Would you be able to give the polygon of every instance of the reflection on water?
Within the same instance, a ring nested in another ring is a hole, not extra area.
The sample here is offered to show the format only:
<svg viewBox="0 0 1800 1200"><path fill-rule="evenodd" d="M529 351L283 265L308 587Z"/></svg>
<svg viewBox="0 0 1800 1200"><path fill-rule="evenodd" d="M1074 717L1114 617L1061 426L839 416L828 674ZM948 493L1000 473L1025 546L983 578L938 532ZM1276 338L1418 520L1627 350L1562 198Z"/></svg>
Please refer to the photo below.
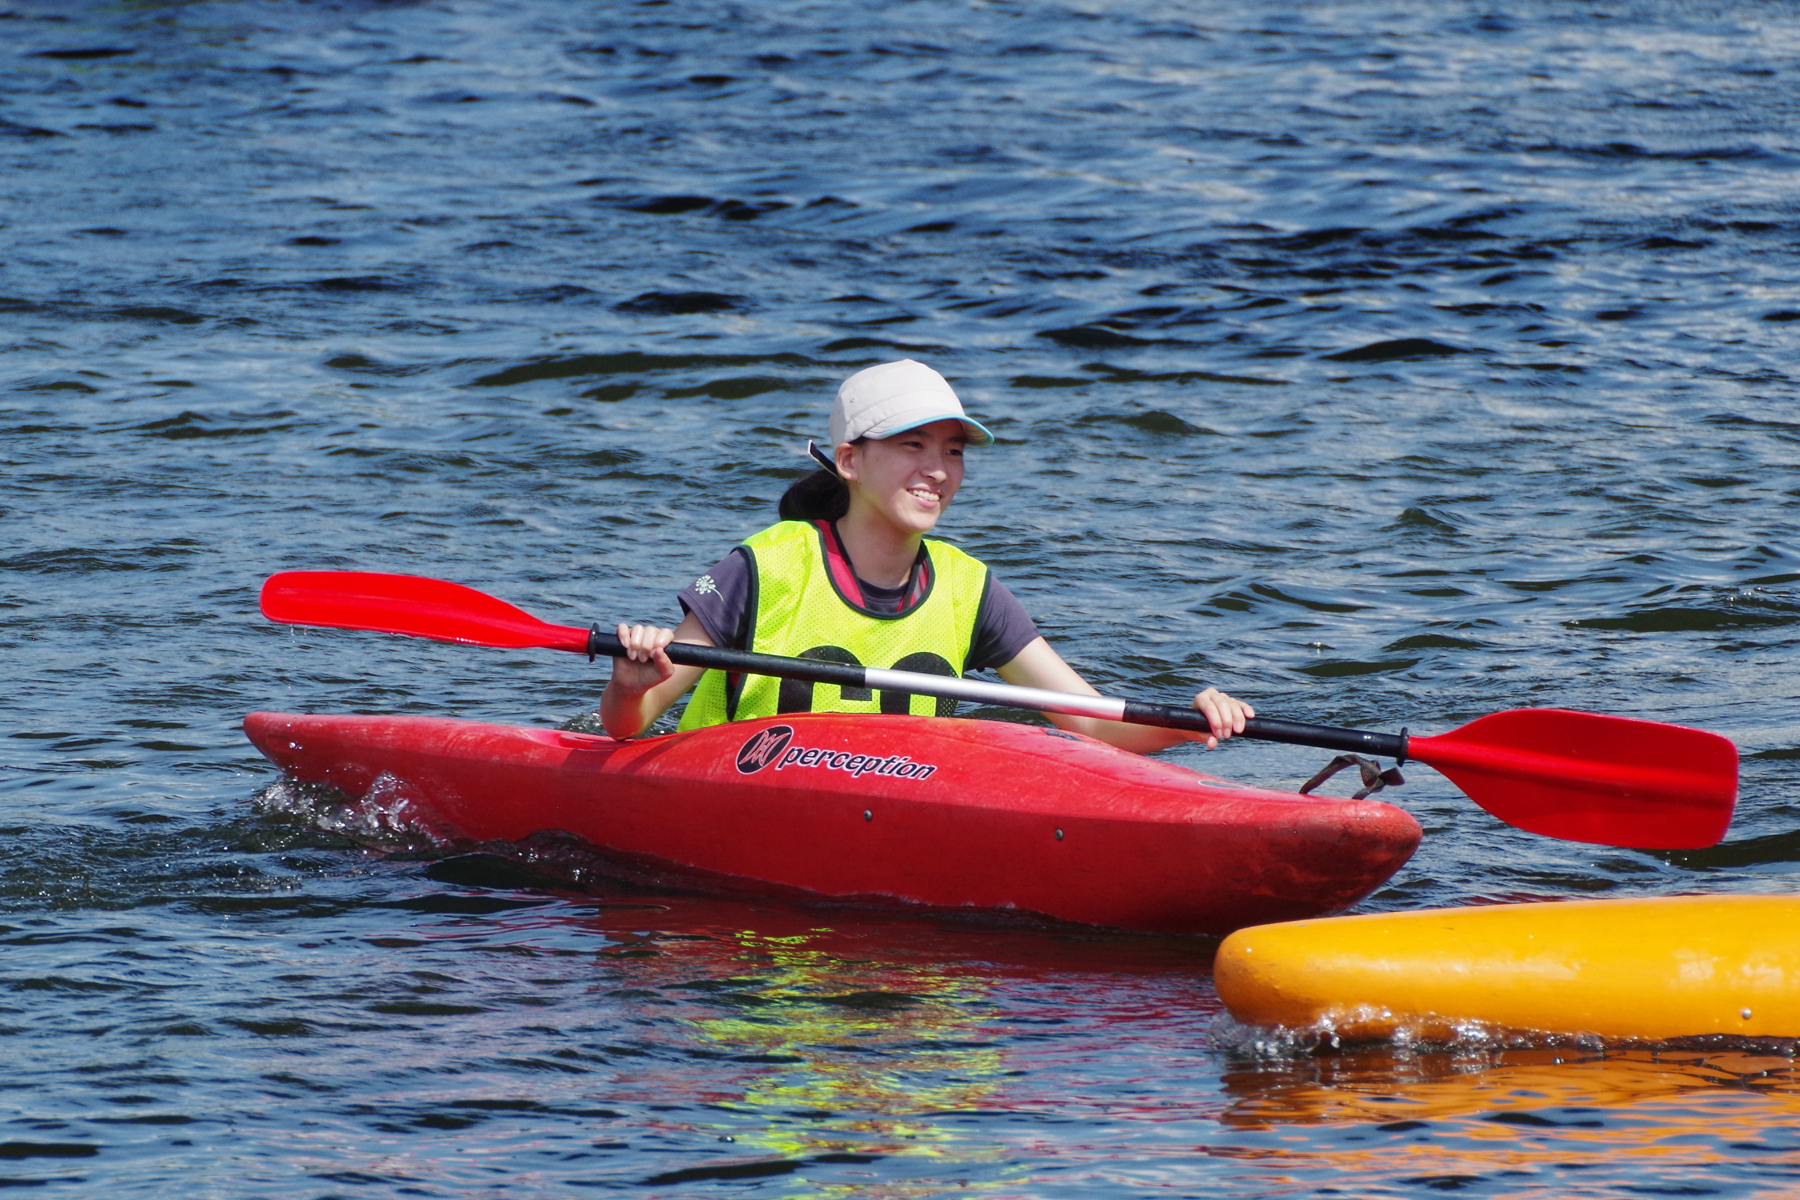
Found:
<svg viewBox="0 0 1800 1200"><path fill-rule="evenodd" d="M1546 1174L1577 1172L1592 1185L1605 1186L1609 1172L1627 1182L1642 1163L1661 1171L1742 1163L1772 1152L1795 1156L1773 1173L1800 1182L1800 1079L1794 1057L1730 1051L1592 1052L1557 1050L1402 1054L1373 1050L1294 1061L1236 1064L1222 1076L1231 1103L1220 1119L1235 1130L1275 1133L1277 1143L1219 1146L1214 1152L1251 1161L1291 1182L1345 1175L1366 1181L1415 1182L1429 1175L1447 1187L1453 1182L1541 1181Z"/></svg>
<svg viewBox="0 0 1800 1200"><path fill-rule="evenodd" d="M812 933L778 937L747 930L737 935L733 963L758 977L703 980L674 986L705 992L714 1005L741 1007L741 1012L692 1018L695 1031L735 1059L785 1065L748 1079L741 1094L717 1098L742 1112L857 1114L826 1126L773 1127L760 1134L738 1138L738 1150L798 1159L824 1154L968 1156L950 1133L912 1116L922 1112L975 1111L997 1106L1007 1067L997 1029L986 1028L998 1014L981 977L922 964L847 963L810 945Z"/></svg>
<svg viewBox="0 0 1800 1200"><path fill-rule="evenodd" d="M1800 1071L1793 1056L1727 1048L1607 1051L1480 1046L1255 1049L1222 1015L1205 982L1206 945L1181 939L1051 936L665 896L661 905L606 904L561 929L603 933L598 960L614 977L604 996L644 1014L631 1067L588 1098L646 1114L638 1124L698 1148L677 1165L631 1177L657 1194L683 1195L685 1187L764 1179L771 1195L894 1200L960 1191L1025 1198L1202 1187L1205 1195L1380 1194L1474 1189L1477 1195L1560 1195L1564 1187L1633 1195L1648 1172L1663 1184L1772 1188L1800 1175ZM562 922L514 917L514 936L542 936Z"/></svg>

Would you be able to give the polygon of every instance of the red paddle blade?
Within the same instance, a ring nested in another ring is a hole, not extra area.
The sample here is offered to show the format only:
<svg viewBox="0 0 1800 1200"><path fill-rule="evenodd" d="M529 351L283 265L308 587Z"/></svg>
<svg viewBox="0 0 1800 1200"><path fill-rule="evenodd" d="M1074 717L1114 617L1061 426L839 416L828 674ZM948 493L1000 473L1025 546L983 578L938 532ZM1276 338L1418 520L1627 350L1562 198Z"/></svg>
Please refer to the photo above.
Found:
<svg viewBox="0 0 1800 1200"><path fill-rule="evenodd" d="M295 571L275 574L266 581L261 592L261 610L267 618L281 622L391 633L437 640L506 648L535 647L587 652L588 630L549 624L507 603L468 587L429 578L392 574L328 571Z"/></svg>
<svg viewBox="0 0 1800 1200"><path fill-rule="evenodd" d="M1737 791L1738 755L1734 743L1719 735L1675 725L1557 709L1519 709L1488 715L1441 736L1410 738L1409 755L1438 769L1490 814L1528 831L1567 840L1646 849L1696 848L1714 845L1723 837L1732 815Z"/></svg>

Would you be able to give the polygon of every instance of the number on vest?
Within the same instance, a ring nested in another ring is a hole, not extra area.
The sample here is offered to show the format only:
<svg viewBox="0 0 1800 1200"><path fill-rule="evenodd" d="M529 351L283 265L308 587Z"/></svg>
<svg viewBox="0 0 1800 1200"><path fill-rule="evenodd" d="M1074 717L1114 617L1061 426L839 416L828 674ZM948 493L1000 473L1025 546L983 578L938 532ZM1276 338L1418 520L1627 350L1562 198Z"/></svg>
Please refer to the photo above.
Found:
<svg viewBox="0 0 1800 1200"><path fill-rule="evenodd" d="M813 712L814 682L784 678L779 687L777 713ZM903 657L890 669L955 678L957 673L948 661L935 653L920 651ZM852 652L842 647L827 645L805 650L797 657L856 666L864 666ZM905 715L910 712L911 693L881 691L880 711L885 714ZM874 697L868 688L845 687L840 689L842 700L865 702ZM935 698L935 715L942 717L954 716L957 701L949 697Z"/></svg>

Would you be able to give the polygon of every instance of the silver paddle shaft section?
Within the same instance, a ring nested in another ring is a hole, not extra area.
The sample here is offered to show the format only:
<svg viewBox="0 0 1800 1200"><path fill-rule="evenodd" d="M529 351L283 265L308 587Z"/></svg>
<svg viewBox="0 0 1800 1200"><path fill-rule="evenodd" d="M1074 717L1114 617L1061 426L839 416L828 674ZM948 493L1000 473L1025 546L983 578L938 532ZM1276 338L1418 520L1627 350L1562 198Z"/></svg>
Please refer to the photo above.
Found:
<svg viewBox="0 0 1800 1200"><path fill-rule="evenodd" d="M862 668L867 687L891 693L921 694L972 702L1117 721L1123 720L1129 703L1124 700L961 678L875 668Z"/></svg>
<svg viewBox="0 0 1800 1200"><path fill-rule="evenodd" d="M749 673L900 694L916 694L1037 711L1209 733L1207 718L1192 708L1054 691L978 680L762 654L676 642L665 648L670 660L677 664L732 672ZM1388 757L1404 762L1407 756L1407 734L1394 735L1254 717L1246 722L1245 737ZM626 652L617 637L593 627L588 642L589 656L623 657Z"/></svg>

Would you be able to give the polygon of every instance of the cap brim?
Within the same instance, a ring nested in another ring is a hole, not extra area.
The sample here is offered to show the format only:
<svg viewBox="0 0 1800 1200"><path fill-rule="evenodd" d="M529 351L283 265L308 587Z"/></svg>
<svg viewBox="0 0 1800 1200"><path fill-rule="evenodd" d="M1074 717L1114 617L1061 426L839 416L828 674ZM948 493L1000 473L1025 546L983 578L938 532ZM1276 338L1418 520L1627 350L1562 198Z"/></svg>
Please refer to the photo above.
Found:
<svg viewBox="0 0 1800 1200"><path fill-rule="evenodd" d="M869 429L863 436L880 440L911 429L915 429L940 420L957 420L964 426L969 445L977 448L991 446L995 440L994 436L985 426L962 413L946 412L903 421L890 428Z"/></svg>

